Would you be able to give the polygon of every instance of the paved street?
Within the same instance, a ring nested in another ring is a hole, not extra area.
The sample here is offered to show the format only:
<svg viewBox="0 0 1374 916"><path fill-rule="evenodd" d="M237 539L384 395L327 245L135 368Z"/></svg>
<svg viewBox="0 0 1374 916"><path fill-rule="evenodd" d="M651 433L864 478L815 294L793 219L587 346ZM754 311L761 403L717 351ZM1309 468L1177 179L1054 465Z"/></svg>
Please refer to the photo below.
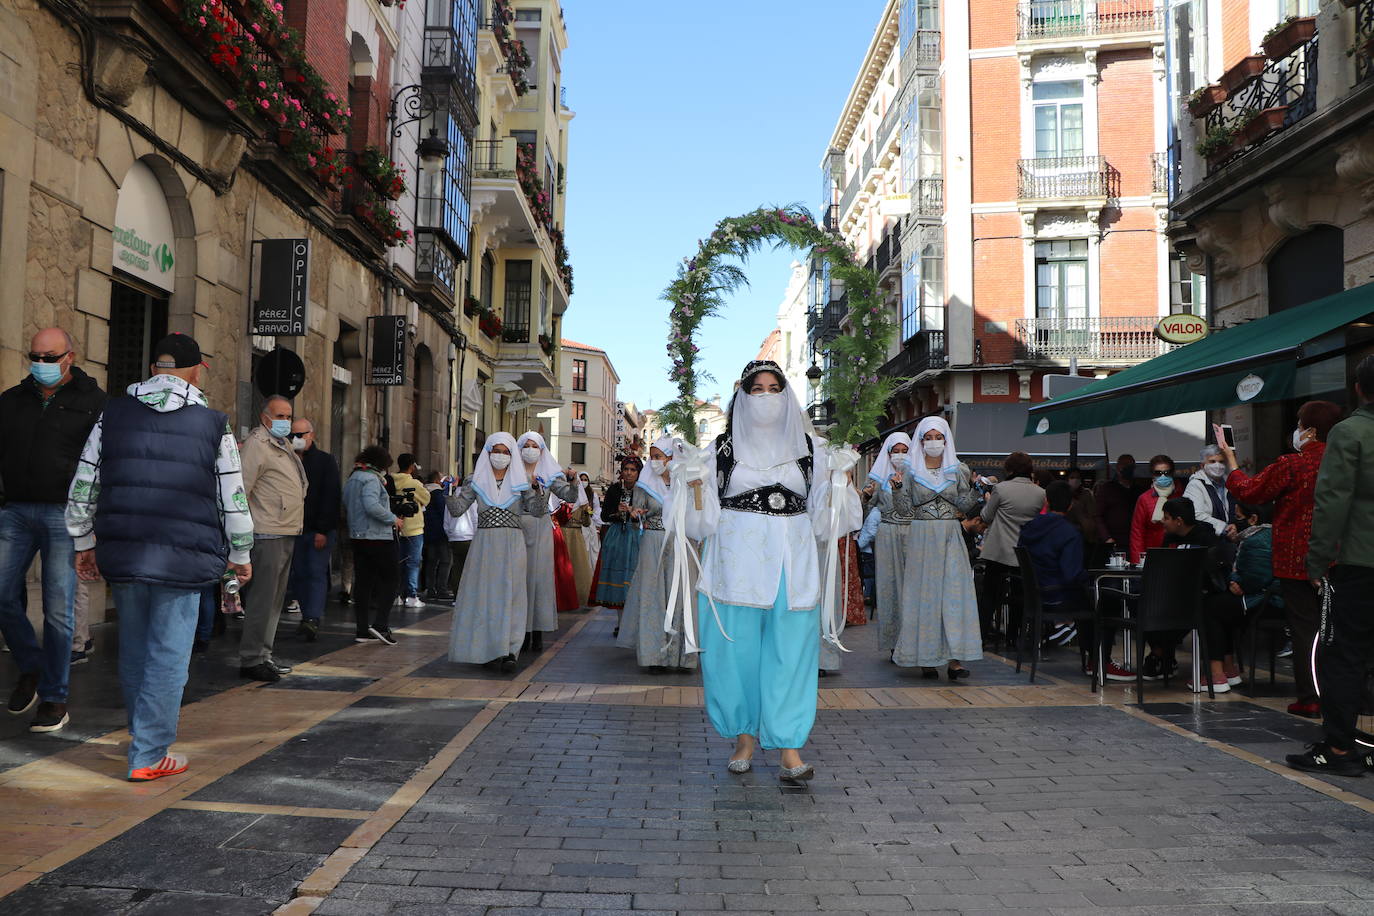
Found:
<svg viewBox="0 0 1374 916"><path fill-rule="evenodd" d="M120 781L122 732L86 730L5 742L0 805L7 813L3 913L260 914L711 912L1077 912L1139 908L1141 912L1374 913L1373 779L1329 785L1267 763L1316 728L1275 710L1280 698L1229 696L1210 702L1155 686L1140 708L1128 688L1110 687L1100 700L1073 673L1073 651L1060 651L1034 686L997 657L973 664L974 677L958 686L912 678L876 655L872 627L849 630L845 672L822 682L822 706L808 755L819 775L807 790L780 786L773 754L742 778L724 772L729 749L704 720L695 677L659 678L637 670L629 653L609 647L613 614L565 615L558 640L519 672L503 677L442 661L449 618L443 607L408 612L396 649L346 644L342 611L296 674L269 688L224 679L231 640L217 640L217 657L198 659L180 742L193 761L188 774L139 787ZM75 674L88 698L112 687L114 635L105 628L97 660ZM306 659L284 626L278 656Z"/></svg>

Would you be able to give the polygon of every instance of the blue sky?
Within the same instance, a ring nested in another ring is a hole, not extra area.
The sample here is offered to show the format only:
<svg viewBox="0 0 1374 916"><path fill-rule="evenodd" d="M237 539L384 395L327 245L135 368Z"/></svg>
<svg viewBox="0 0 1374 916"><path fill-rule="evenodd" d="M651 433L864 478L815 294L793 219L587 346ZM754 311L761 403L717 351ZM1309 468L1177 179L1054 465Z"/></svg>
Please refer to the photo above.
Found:
<svg viewBox="0 0 1374 916"><path fill-rule="evenodd" d="M667 377L667 304L659 298L681 262L718 221L765 204L802 203L814 212L819 201L821 159L884 5L880 0L695 0L683 3L616 4L603 0L564 0L570 42L562 66L570 107L577 113L570 134L567 233L577 287L563 325L564 337L607 349L621 379L619 398L657 408L677 393ZM699 394L724 393L773 326L795 253L788 250L760 252L747 266L751 286L737 294L727 313L705 323L699 335L706 369L718 382L700 387Z"/></svg>

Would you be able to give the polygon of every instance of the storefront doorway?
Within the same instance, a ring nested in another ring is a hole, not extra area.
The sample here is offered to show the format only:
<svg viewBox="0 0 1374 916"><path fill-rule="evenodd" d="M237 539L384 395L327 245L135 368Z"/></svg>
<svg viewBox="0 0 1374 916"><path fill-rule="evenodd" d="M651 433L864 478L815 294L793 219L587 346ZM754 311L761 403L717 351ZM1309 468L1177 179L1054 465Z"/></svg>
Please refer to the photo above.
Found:
<svg viewBox="0 0 1374 916"><path fill-rule="evenodd" d="M107 390L112 394L123 394L130 385L146 378L155 354L151 354L151 347L168 333L168 297L164 294L154 294L139 286L117 280L111 283L111 302L109 328L109 349L107 359Z"/></svg>

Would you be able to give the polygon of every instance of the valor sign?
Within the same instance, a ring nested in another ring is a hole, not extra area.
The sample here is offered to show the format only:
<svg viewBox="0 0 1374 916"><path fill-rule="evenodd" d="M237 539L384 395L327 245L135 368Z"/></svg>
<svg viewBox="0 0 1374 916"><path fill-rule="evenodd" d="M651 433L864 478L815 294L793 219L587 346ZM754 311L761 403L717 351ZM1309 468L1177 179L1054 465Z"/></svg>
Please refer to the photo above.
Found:
<svg viewBox="0 0 1374 916"><path fill-rule="evenodd" d="M1155 336L1166 342L1174 344L1187 344L1196 342L1206 337L1209 331L1208 323L1202 318L1187 314L1174 314L1163 317L1154 328Z"/></svg>
<svg viewBox="0 0 1374 916"><path fill-rule="evenodd" d="M310 243L308 239L272 239L254 241L253 287L256 292L251 314L251 333L258 335L285 336L305 336L307 332L306 308L308 299L310 257Z"/></svg>
<svg viewBox="0 0 1374 916"><path fill-rule="evenodd" d="M369 317L369 337L371 341L371 355L366 385L403 385L405 381L406 318L401 315Z"/></svg>

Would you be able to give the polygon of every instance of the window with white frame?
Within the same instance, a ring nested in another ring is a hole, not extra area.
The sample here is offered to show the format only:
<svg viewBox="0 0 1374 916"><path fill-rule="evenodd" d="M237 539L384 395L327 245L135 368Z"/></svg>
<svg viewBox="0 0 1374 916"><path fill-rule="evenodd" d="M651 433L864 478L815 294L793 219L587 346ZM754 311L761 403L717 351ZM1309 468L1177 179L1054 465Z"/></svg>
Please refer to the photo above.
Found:
<svg viewBox="0 0 1374 916"><path fill-rule="evenodd" d="M1085 239L1066 239L1036 242L1035 249L1036 294L1036 317L1043 319L1071 319L1088 317L1088 245Z"/></svg>
<svg viewBox="0 0 1374 916"><path fill-rule="evenodd" d="M1170 297L1169 310L1171 314L1188 314L1206 318L1206 279L1204 275L1194 273L1190 270L1180 255L1172 254L1169 261L1170 271Z"/></svg>
<svg viewBox="0 0 1374 916"><path fill-rule="evenodd" d="M1071 158L1081 157L1085 154L1084 133L1083 80L1035 82L1032 86L1032 101L1035 136L1035 159Z"/></svg>

